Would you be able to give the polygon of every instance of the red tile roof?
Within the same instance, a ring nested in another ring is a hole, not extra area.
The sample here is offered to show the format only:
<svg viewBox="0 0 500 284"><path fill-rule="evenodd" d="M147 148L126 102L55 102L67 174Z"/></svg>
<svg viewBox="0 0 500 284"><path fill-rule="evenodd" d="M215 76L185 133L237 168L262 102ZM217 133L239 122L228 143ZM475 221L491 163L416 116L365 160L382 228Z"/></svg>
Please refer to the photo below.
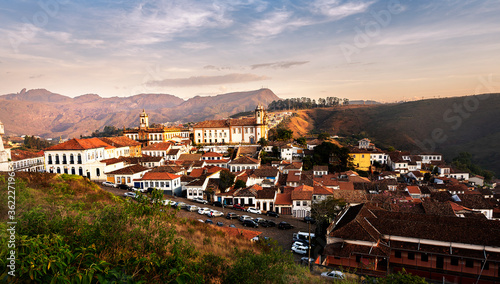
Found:
<svg viewBox="0 0 500 284"><path fill-rule="evenodd" d="M44 154L39 152L34 152L17 149L11 151L11 160L13 161L17 161L26 159L30 159L35 158L44 157Z"/></svg>
<svg viewBox="0 0 500 284"><path fill-rule="evenodd" d="M118 175L116 174L123 175L131 175L149 170L148 168L144 167L141 165L133 165L127 167L110 172L109 172L105 174L112 175Z"/></svg>
<svg viewBox="0 0 500 284"><path fill-rule="evenodd" d="M339 182L340 191L341 190L354 190L354 186L353 182Z"/></svg>
<svg viewBox="0 0 500 284"><path fill-rule="evenodd" d="M108 159L102 160L99 162L104 163L107 165L109 165L119 163L124 161L121 159L115 158L112 158Z"/></svg>
<svg viewBox="0 0 500 284"><path fill-rule="evenodd" d="M68 150L83 150L99 148L111 149L116 147L114 147L104 142L98 138L78 139L74 138L72 139L67 141L44 149L44 151Z"/></svg>
<svg viewBox="0 0 500 284"><path fill-rule="evenodd" d="M407 186L408 192L411 194L421 194L420 188L417 186Z"/></svg>
<svg viewBox="0 0 500 284"><path fill-rule="evenodd" d="M292 205L291 193L278 193L276 196L275 205Z"/></svg>
<svg viewBox="0 0 500 284"><path fill-rule="evenodd" d="M108 144L117 147L138 146L142 144L125 136L119 136L117 137L105 137L99 138L99 139Z"/></svg>
<svg viewBox="0 0 500 284"><path fill-rule="evenodd" d="M215 152L208 152L204 154L203 153L202 157L223 157L223 155L219 153Z"/></svg>
<svg viewBox="0 0 500 284"><path fill-rule="evenodd" d="M291 192L291 200L310 200L312 199L313 191L305 191L295 190Z"/></svg>
<svg viewBox="0 0 500 284"><path fill-rule="evenodd" d="M172 143L168 142L159 142L161 143L156 143L149 145L146 147L142 148L142 151L168 151L172 145Z"/></svg>
<svg viewBox="0 0 500 284"><path fill-rule="evenodd" d="M233 165L244 164L259 164L259 161L255 159L249 157L243 156L241 157L239 157L229 163L229 164Z"/></svg>
<svg viewBox="0 0 500 284"><path fill-rule="evenodd" d="M205 169L201 168L197 169L193 169L189 175L189 176L194 177L199 177L204 173Z"/></svg>
<svg viewBox="0 0 500 284"><path fill-rule="evenodd" d="M175 175L167 172L148 172L139 180L173 180L182 176L179 175Z"/></svg>
<svg viewBox="0 0 500 284"><path fill-rule="evenodd" d="M238 119L216 120L208 120L200 122L194 125L193 128L226 128L230 126L251 126L256 125L256 119L254 118L240 118L242 119Z"/></svg>

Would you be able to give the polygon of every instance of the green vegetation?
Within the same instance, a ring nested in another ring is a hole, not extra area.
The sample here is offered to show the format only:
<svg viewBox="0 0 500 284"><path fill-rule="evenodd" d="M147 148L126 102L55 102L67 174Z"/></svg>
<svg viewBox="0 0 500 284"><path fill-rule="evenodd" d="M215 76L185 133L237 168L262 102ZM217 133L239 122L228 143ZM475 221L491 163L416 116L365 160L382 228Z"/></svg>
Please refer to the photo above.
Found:
<svg viewBox="0 0 500 284"><path fill-rule="evenodd" d="M344 200L334 198L333 196L329 196L324 200L317 202L313 202L311 206L311 213L312 217L316 219L317 221L316 231L318 236L322 237L326 235L326 231L328 227L338 214L345 208L346 204Z"/></svg>
<svg viewBox="0 0 500 284"><path fill-rule="evenodd" d="M115 127L116 126L105 126L102 132L98 129L93 132L92 131L91 137L107 137L120 136L123 134L123 130Z"/></svg>
<svg viewBox="0 0 500 284"><path fill-rule="evenodd" d="M491 182L494 176L494 173L490 171L486 170L484 170L479 166L474 163L473 163L471 154L467 152L461 152L458 156L454 158L452 164L456 169L471 173L475 175L479 175L484 177L486 182Z"/></svg>
<svg viewBox="0 0 500 284"><path fill-rule="evenodd" d="M276 128L276 133L275 140L280 141L288 141L292 139L293 137L293 131L289 129L282 128L278 128L277 130Z"/></svg>
<svg viewBox="0 0 500 284"><path fill-rule="evenodd" d="M26 135L24 138L24 142L22 147L20 148L22 149L41 150L51 146L51 143L48 141L43 139L37 138L33 136Z"/></svg>
<svg viewBox="0 0 500 284"><path fill-rule="evenodd" d="M67 175L20 173L16 177L16 246L17 258L15 279L7 276L7 233L6 229L7 195L0 195L0 212L2 217L0 237L0 276L1 282L26 283L32 282L43 283L236 283L296 283L308 283L316 280L305 269L294 264L290 253L283 254L274 244L253 244L241 238L228 236L221 230L196 221L176 217L177 211L151 202L145 198L138 202L131 199L123 199L106 192L82 177ZM0 175L0 190L7 191L7 175Z"/></svg>
<svg viewBox="0 0 500 284"><path fill-rule="evenodd" d="M328 142L324 142L314 148L314 153L312 162L316 165L328 165L331 172L340 172L345 171L352 168L352 164L348 149L344 147L340 147L332 143Z"/></svg>
<svg viewBox="0 0 500 284"><path fill-rule="evenodd" d="M223 170L220 172L219 187L223 193L226 189L232 186L235 182L235 175L231 173L227 170Z"/></svg>
<svg viewBox="0 0 500 284"><path fill-rule="evenodd" d="M307 109L325 107L330 107L334 106L347 105L349 104L349 100L345 98L343 99L335 97L319 98L317 102L315 99L304 97L301 98L293 98L281 100L273 101L268 105L268 110L272 111L273 110L279 110L302 109Z"/></svg>

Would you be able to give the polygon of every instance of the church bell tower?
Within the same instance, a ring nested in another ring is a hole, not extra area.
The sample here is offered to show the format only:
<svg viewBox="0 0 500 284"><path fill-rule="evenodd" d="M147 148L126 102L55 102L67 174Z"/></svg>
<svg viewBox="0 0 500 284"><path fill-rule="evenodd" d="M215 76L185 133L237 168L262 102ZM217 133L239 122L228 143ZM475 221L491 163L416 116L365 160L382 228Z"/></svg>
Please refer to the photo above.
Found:
<svg viewBox="0 0 500 284"><path fill-rule="evenodd" d="M143 111L140 115L140 121L139 128L141 129L145 129L149 128L149 124L148 115L146 114L144 108Z"/></svg>

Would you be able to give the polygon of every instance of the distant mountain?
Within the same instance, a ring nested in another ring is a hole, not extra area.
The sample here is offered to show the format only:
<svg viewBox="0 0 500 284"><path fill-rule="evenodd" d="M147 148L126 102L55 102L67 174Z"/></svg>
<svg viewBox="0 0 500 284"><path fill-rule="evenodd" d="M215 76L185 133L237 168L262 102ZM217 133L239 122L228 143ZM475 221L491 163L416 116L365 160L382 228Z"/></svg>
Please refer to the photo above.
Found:
<svg viewBox="0 0 500 284"><path fill-rule="evenodd" d="M368 105L381 104L381 103L376 101L370 100L350 100L349 103L351 105Z"/></svg>
<svg viewBox="0 0 500 284"><path fill-rule="evenodd" d="M269 89L223 94L215 96L199 97L199 96L185 100L170 94L141 94L129 97L119 97L103 98L96 94L87 94L72 98L51 92L44 89L28 90L24 89L19 93L0 96L0 120L4 123L7 134L21 134L38 135L45 137L77 137L88 134L109 124L118 127L136 127L138 123L138 114L145 108L150 117L150 123L160 123L172 121L181 121L185 122L224 118L241 111L254 109L258 104L266 105L270 102L279 98Z"/></svg>
<svg viewBox="0 0 500 284"><path fill-rule="evenodd" d="M472 154L474 161L486 169L493 170L500 177L500 124L498 120L500 113L500 94L484 94L484 95L423 100L396 104L386 104L367 106L354 106L347 108L316 109L299 111L298 116L293 117L289 126L295 132L295 136L305 135L313 129L324 131L341 136L363 133L379 147L386 147L393 146L397 149L419 152L426 152L435 151L443 153L448 162L464 150Z"/></svg>

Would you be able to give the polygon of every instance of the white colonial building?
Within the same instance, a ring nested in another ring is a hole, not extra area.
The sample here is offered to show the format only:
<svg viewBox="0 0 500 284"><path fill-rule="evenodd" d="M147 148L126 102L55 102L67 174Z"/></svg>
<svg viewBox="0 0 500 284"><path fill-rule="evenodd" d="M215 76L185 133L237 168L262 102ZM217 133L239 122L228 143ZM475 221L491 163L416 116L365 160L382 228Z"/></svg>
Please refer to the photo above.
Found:
<svg viewBox="0 0 500 284"><path fill-rule="evenodd" d="M255 110L255 114L253 118L228 119L226 120L212 120L200 122L193 126L194 142L198 144L216 144L239 143L245 143L256 144L261 138L268 139L268 124L267 113L260 104Z"/></svg>
<svg viewBox="0 0 500 284"><path fill-rule="evenodd" d="M72 139L63 143L49 147L44 150L45 158L45 170L51 173L62 173L85 176L91 180L104 181L106 180L106 176L104 172L105 168L105 164L100 162L100 161L111 158L116 158L107 155L114 154L114 151L109 151L115 147L108 144L97 138L92 138L88 139Z"/></svg>

